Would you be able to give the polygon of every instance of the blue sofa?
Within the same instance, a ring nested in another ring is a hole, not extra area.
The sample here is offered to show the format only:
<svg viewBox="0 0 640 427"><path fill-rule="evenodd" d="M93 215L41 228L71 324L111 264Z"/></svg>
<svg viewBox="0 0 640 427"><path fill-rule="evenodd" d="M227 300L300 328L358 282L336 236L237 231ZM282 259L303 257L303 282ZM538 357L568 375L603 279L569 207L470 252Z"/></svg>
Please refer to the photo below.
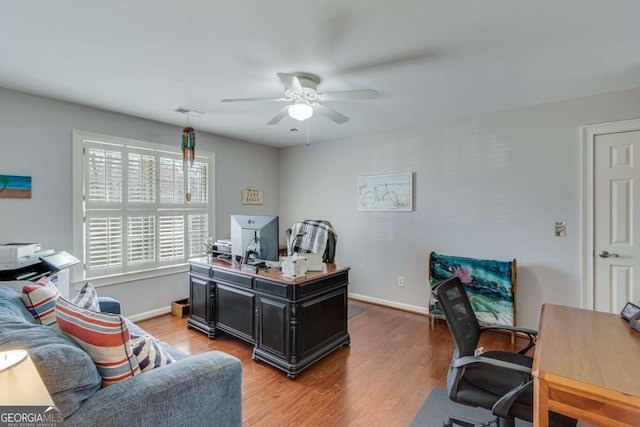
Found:
<svg viewBox="0 0 640 427"><path fill-rule="evenodd" d="M101 389L101 378L90 357L73 340L54 328L40 325L26 309L19 293L6 286L0 285L0 350L24 348L28 351L57 407L64 417L65 426L199 426L240 426L242 421L241 410L241 386L242 366L240 361L233 356L217 351L191 356L165 343L161 343L176 361L169 364L135 376ZM101 300L101 311L119 312L119 302L112 300ZM148 335L144 330L127 320L131 333L138 335Z"/></svg>

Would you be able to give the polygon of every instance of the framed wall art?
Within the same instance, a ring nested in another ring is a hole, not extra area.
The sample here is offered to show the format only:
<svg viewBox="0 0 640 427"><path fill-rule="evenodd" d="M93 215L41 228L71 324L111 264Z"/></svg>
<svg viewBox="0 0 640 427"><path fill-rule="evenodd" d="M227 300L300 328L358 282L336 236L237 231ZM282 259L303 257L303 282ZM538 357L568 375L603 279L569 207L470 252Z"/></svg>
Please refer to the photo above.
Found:
<svg viewBox="0 0 640 427"><path fill-rule="evenodd" d="M404 173L375 175L366 175L358 176L358 211L413 211L413 172Z"/></svg>
<svg viewBox="0 0 640 427"><path fill-rule="evenodd" d="M29 176L21 176L1 175L0 173L0 198L31 198L31 182L32 178Z"/></svg>

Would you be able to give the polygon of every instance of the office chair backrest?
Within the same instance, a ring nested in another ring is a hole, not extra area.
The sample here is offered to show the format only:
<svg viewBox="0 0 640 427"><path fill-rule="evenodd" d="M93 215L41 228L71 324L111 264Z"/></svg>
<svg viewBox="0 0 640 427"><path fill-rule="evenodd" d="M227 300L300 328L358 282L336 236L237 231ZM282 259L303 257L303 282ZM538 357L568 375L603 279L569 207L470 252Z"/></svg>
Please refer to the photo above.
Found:
<svg viewBox="0 0 640 427"><path fill-rule="evenodd" d="M455 357L469 356L473 356L478 343L481 331L479 324L460 278L453 277L440 283L433 289L433 293L439 303L444 314L456 348L456 353Z"/></svg>

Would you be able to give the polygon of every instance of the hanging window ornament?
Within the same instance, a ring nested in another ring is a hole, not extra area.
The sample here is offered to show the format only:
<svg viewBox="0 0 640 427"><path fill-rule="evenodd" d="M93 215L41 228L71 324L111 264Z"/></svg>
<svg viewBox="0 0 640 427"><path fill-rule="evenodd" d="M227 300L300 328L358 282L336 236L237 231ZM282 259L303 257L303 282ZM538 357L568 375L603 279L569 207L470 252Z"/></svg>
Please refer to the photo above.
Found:
<svg viewBox="0 0 640 427"><path fill-rule="evenodd" d="M195 158L195 149L196 139L195 132L194 128L190 127L186 127L183 129L182 142L181 146L183 155L183 162L185 163L188 161L190 165L193 165Z"/></svg>
<svg viewBox="0 0 640 427"><path fill-rule="evenodd" d="M184 128L183 130L181 147L183 156L183 167L185 175L187 178L187 185L190 186L190 181L188 178L189 175L188 170L189 166L193 166L195 159L195 129L189 126ZM187 202L191 202L191 195L190 188L188 188L185 197Z"/></svg>

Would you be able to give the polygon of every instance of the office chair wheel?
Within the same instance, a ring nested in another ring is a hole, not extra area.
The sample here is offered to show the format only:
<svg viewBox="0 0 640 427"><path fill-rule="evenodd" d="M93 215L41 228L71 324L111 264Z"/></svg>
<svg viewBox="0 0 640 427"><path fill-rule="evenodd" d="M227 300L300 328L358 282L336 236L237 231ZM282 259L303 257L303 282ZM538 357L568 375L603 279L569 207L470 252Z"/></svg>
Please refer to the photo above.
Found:
<svg viewBox="0 0 640 427"><path fill-rule="evenodd" d="M443 427L453 427L453 423L450 421L447 421L443 422Z"/></svg>

